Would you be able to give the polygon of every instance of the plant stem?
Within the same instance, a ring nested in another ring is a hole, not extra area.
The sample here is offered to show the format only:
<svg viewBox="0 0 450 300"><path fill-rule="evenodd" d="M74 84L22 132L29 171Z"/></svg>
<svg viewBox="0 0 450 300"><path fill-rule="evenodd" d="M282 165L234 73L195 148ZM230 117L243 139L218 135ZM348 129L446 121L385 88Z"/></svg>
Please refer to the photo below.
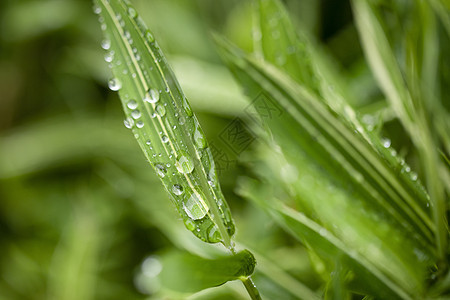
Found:
<svg viewBox="0 0 450 300"><path fill-rule="evenodd" d="M262 300L262 299L258 290L256 286L252 280L250 275L249 277L243 277L239 279L243 282L243 283L248 293L252 300ZM234 256L236 253L236 251L234 243L230 243L230 246L226 246L231 252Z"/></svg>
<svg viewBox="0 0 450 300"><path fill-rule="evenodd" d="M246 289L252 300L262 300L262 299L258 290L252 280L250 276L249 277L243 278L241 280L243 283Z"/></svg>

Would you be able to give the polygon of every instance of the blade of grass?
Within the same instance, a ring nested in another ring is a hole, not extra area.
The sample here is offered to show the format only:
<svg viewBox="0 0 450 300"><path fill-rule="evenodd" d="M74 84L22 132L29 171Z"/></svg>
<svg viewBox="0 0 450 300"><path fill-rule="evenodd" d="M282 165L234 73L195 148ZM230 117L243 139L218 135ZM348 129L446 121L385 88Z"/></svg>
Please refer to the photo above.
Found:
<svg viewBox="0 0 450 300"><path fill-rule="evenodd" d="M280 200L274 199L268 185L262 185L250 179L241 182L240 189L240 193L244 195L259 205L272 215L275 221L289 233L304 244L313 251L319 253L331 266L337 257L341 257L346 266L351 266L358 276L353 277L356 281L355 285L361 284L359 288L378 296L383 299L412 299L408 292L381 272L370 262L357 252L348 247L328 230L304 215L282 204Z"/></svg>
<svg viewBox="0 0 450 300"><path fill-rule="evenodd" d="M436 229L434 233L437 247L437 251L440 263L444 265L447 249L448 237L446 216L447 208L442 181L437 177L440 163L437 156L436 147L432 132L428 125L429 123L425 105L420 94L412 95L404 81L402 73L384 32L381 24L372 5L366 1L354 0L352 3L356 22L366 56L374 74L396 113L403 124L420 153L421 162L424 167L427 180L427 185L432 204L434 225ZM414 82L409 85L414 89Z"/></svg>
<svg viewBox="0 0 450 300"><path fill-rule="evenodd" d="M110 63L114 76L109 83L110 90L118 91L127 119L123 122L133 133L146 157L155 170L184 221L186 228L203 241L211 243L222 242L232 253L236 254L231 238L235 230L231 214L220 188L211 151L199 124L173 73L152 34L146 27L134 8L128 1L114 0L96 0L94 10L98 15L105 37L102 47L109 51L104 59ZM249 277L241 278L252 299L260 299L259 293Z"/></svg>
<svg viewBox="0 0 450 300"><path fill-rule="evenodd" d="M365 196L378 202L403 226L413 233L418 230L423 238L431 242L434 229L426 208L427 198L420 186L405 174L398 175L381 155L379 151L386 151L386 149L376 149L347 126L323 104L272 66L258 62L239 51L223 40L217 40L224 52L223 56L230 65L233 72L244 85L253 86L253 97L261 90L267 92L285 111L292 120L287 118L285 113L282 118L264 120L276 128L283 124L278 133L288 139L295 137L298 144L335 177L344 184L348 184L348 180L352 180ZM309 137L297 134L306 131ZM299 132L294 130L293 124L297 124ZM351 178L343 176L342 170L346 170L346 174ZM429 242L423 242L424 246L429 247ZM415 229L409 228L409 224L413 225ZM290 132L292 137L285 136ZM401 167L397 161L397 168ZM364 180L366 184L359 184Z"/></svg>
<svg viewBox="0 0 450 300"><path fill-rule="evenodd" d="M118 90L126 116L125 126L131 129L146 157L156 171L183 219L187 228L202 240L213 243L222 241L226 247L232 247L231 238L234 232L234 227L229 210L218 183L211 152L198 122L172 72L152 35L131 5L122 1L101 1L96 2L105 36L103 47L109 49L105 58L110 64L115 77L109 82L111 90Z"/></svg>

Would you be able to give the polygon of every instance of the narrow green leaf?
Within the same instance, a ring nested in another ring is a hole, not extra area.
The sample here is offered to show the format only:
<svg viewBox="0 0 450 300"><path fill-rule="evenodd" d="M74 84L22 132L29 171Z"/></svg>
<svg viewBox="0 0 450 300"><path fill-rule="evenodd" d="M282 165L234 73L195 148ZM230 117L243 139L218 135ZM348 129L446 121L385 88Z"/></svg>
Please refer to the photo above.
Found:
<svg viewBox="0 0 450 300"><path fill-rule="evenodd" d="M278 224L322 258L328 266L334 266L337 258L345 266L350 268L354 274L349 280L349 288L355 291L375 295L383 299L412 299L410 293L415 293L411 290L403 289L400 285L384 274L371 262L358 252L346 245L330 231L316 222L309 218L304 214L287 207L274 197L269 185L261 184L249 179L241 183L239 192L264 208L274 219Z"/></svg>
<svg viewBox="0 0 450 300"><path fill-rule="evenodd" d="M107 50L105 58L115 76L108 82L111 90L118 91L126 116L124 123L133 133L146 157L161 179L163 184L177 208L187 228L201 240L212 243L222 242L226 247L231 247L230 239L234 232L234 226L229 209L220 189L211 152L205 139L202 129L156 41L135 10L128 1L116 0L96 0L94 10L98 14L105 39L101 45Z"/></svg>
<svg viewBox="0 0 450 300"><path fill-rule="evenodd" d="M276 106L281 110L281 117L265 117L261 110L261 118L264 124L269 127L287 162L281 165L281 173L296 173L298 177L288 178L271 178L268 174L280 174L280 161L274 162L272 168L258 172L269 182L292 182L287 186L294 191L301 209L309 216L313 216L322 225L336 236L345 247L360 254L364 260L370 263L370 270L360 270L360 272L376 273L386 277L402 291L416 290L418 294L424 290L423 281L426 263L433 254L433 240L434 228L430 216L427 196L416 178L411 178L410 169L405 163L399 160L387 142L384 146L371 144L360 132L363 128L353 128L343 121L335 111L300 86L274 66L263 62L245 54L223 40L217 40L223 51L223 56L238 79L254 99L263 90L264 100Z"/></svg>
<svg viewBox="0 0 450 300"><path fill-rule="evenodd" d="M281 118L266 118L262 120L271 128L276 140L283 143L282 149L288 151L299 148L326 170L336 181L346 187L351 181L353 188L360 189L360 193L371 203L378 202L380 206L397 220L399 224L415 235L419 233L421 237L417 239L427 248L433 240L434 227L429 215L428 199L422 187L415 182L416 178L411 176L410 169L404 162L399 160L392 149L387 149L380 145L373 145L367 139L363 138L361 132L365 132L363 128L351 128L331 109L295 83L273 66L256 60L244 54L229 44L223 41L218 41L223 49L223 54L237 78L251 93L250 97L254 98L261 91L265 91L268 101L279 104L283 112ZM298 151L290 154L294 160ZM384 147L389 148L390 144Z"/></svg>
<svg viewBox="0 0 450 300"><path fill-rule="evenodd" d="M256 8L256 17L257 21L254 28L253 38L255 45L255 49L260 51L259 55L265 60L277 66L298 82L303 84L313 91L319 92L319 81L311 63L311 58L310 44L305 36L298 35L295 28L281 2L277 0L258 0Z"/></svg>
<svg viewBox="0 0 450 300"><path fill-rule="evenodd" d="M172 251L162 256L162 270L158 277L163 288L182 293L193 293L204 289L221 285L229 281L236 280L241 278L250 276L254 270L256 262L252 254L249 251L245 250L234 255L212 259L207 259L184 252Z"/></svg>
<svg viewBox="0 0 450 300"><path fill-rule="evenodd" d="M407 63L409 82L405 82L404 76L386 36L374 5L364 0L354 0L352 3L357 27L367 59L376 78L391 104L398 117L403 124L420 153L421 162L424 168L427 180L427 185L433 208L433 214L435 242L439 258L443 262L447 253L448 235L446 216L447 208L443 183L437 174L442 169L436 150L436 145L433 129L428 126L433 116L427 109L435 99L432 92L421 91L417 63L415 58L410 58ZM433 68L433 62L435 54L431 53L433 60L425 57L423 67L426 78L433 78L429 72L429 68ZM415 57L415 41L410 49L406 49L407 55ZM423 38L432 38L433 33L425 30L426 34ZM425 42L423 53L429 56L429 50ZM423 26L427 29L431 25L425 22ZM436 114L440 120L441 109ZM421 18L426 21L426 14ZM428 79L423 79L426 84ZM431 87L427 86L423 90Z"/></svg>

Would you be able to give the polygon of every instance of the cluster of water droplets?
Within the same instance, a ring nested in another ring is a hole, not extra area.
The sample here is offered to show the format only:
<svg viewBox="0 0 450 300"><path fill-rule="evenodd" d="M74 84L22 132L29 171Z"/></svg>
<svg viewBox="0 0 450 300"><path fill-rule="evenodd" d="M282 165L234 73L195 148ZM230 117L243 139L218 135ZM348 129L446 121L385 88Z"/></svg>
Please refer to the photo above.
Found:
<svg viewBox="0 0 450 300"><path fill-rule="evenodd" d="M194 115L186 98L175 89L173 96L169 83L175 80L169 78L169 82L155 82L153 70L153 64L143 58L137 40L133 40L134 32L126 27L129 21L124 12L115 14L114 19L120 26L119 31L128 43L131 57L125 65L119 60L110 39L106 38L102 41L101 47L106 51L105 60L115 72L116 77L110 79L107 84L112 91L118 91L124 88L121 79L127 81L125 77L116 76L119 74L135 79L139 75L151 86L140 99L128 91L122 91L121 97L124 102L127 116L124 122L125 127L132 130L136 138L144 145L150 161L156 173L161 179L175 201L184 221L186 227L202 240L213 243L218 242L222 239L218 229L214 223L212 214L205 193L209 193L219 207L219 213L230 235L234 234L234 225L227 205L221 200L222 196L216 176L213 159L203 132ZM164 58L157 45L151 32L146 28L133 7L129 6L126 12L136 23L146 44L154 53L154 64L160 64L158 68L167 69ZM148 130L157 130L160 141L148 139ZM205 191L198 176L206 176L209 190ZM102 25L102 30L106 30L105 21L100 14L99 18ZM132 56L134 56L134 66L139 67L141 72L132 70ZM101 7L95 6L94 13L101 14ZM182 141L179 136L185 136L192 141ZM182 105L177 106L173 97ZM192 142L193 146L185 145ZM170 140L175 136L175 141Z"/></svg>

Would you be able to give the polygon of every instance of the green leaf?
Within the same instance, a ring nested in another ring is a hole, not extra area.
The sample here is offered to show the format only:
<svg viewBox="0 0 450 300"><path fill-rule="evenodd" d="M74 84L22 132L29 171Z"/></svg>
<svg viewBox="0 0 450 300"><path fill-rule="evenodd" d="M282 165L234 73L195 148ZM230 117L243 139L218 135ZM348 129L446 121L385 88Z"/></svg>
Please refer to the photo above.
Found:
<svg viewBox="0 0 450 300"><path fill-rule="evenodd" d="M380 206L390 214L412 233L420 232L421 238L429 241L433 240L433 224L430 219L427 197L420 185L415 182L416 178L410 176L410 168L405 165L404 161L399 160L391 149L385 149L381 146L376 147L364 138L360 132L368 133L362 128L351 128L331 109L302 88L273 66L256 60L244 54L229 44L223 41L218 41L223 49L223 55L241 84L247 87L251 97L255 98L261 91L265 92L265 101L279 105L278 109L282 110L281 117L263 118L263 120L271 129L277 142L281 143L283 150L293 152L288 154L294 161L299 151L293 149L299 149L325 169L332 178L344 186L353 183L354 188L361 189L360 193L369 199L374 203L378 202ZM425 246L429 246L428 242L422 241Z"/></svg>
<svg viewBox="0 0 450 300"><path fill-rule="evenodd" d="M108 82L112 91L118 91L126 115L125 126L131 130L148 160L160 178L188 229L203 241L213 243L222 242L226 247L231 247L231 237L234 232L234 226L229 209L221 191L216 172L212 155L200 126L172 71L153 36L128 1L116 0L100 0L95 2L94 12L98 13L105 38L102 45L107 51L105 58L115 76Z"/></svg>
<svg viewBox="0 0 450 300"><path fill-rule="evenodd" d="M232 71L254 100L269 103L281 111L279 117L274 116L268 117L261 111L262 123L271 130L274 139L284 156L285 161L274 160L272 167L258 172L272 184L282 183L294 191L297 202L293 205L299 205L308 216L313 216L321 225L334 234L345 247L359 254L371 264L369 271L359 266L358 272L367 272L389 278L385 284L397 286L398 294L404 294L411 290L422 293L426 262L434 254L432 249L434 227L430 219L427 196L420 184L416 182L417 178L412 178L404 162L399 160L389 145L383 146L373 143L362 134L373 135L361 127L352 128L340 115L300 86L277 68L245 54L223 40L218 40L224 56ZM281 164L281 172L292 178L278 178ZM288 174L297 172L297 177ZM274 142L267 141L272 148Z"/></svg>
<svg viewBox="0 0 450 300"><path fill-rule="evenodd" d="M158 277L163 288L182 293L193 293L204 289L221 285L229 281L247 277L253 273L256 263L252 254L249 251L245 250L239 252L235 255L211 259L207 259L184 252L174 251L167 253L162 256L162 270Z"/></svg>
<svg viewBox="0 0 450 300"><path fill-rule="evenodd" d="M355 274L349 278L348 288L354 291L376 295L382 299L413 299L410 295L413 291L405 289L378 269L375 265L354 249L350 248L329 230L311 219L304 214L286 206L282 202L275 198L270 186L266 184L262 184L250 179L241 182L239 192L244 195L261 206L273 217L275 221L289 233L307 246L312 251L318 254L325 264L333 270L341 264L349 268Z"/></svg>
<svg viewBox="0 0 450 300"><path fill-rule="evenodd" d="M428 45L433 43L433 25L430 21L428 14L424 11L429 8L424 4L420 9L422 14L420 16L424 28L423 39L429 38L423 44L424 59L423 66L425 74L422 87L419 78L416 45L416 40L405 50L410 59L406 62L408 75L404 75L391 47L381 21L374 6L370 1L354 0L352 2L356 24L368 62L381 88L390 102L393 109L404 126L419 151L421 162L424 168L427 180L427 185L432 204L433 214L435 242L440 260L444 262L447 251L448 241L448 234L446 217L447 207L447 202L445 198L444 185L438 173L443 169L436 150L436 144L434 136L434 131L429 125L435 114L438 123L442 118L442 108L440 108L433 93L428 91L430 87L428 82L435 76L435 48L431 49ZM428 112L427 107L434 106L434 111ZM443 134L444 139L449 136Z"/></svg>
<svg viewBox="0 0 450 300"><path fill-rule="evenodd" d="M310 48L310 43L305 35L298 35L295 28L281 2L277 0L263 1L265 0L257 0L256 15L257 22L255 22L253 39L255 44L255 49L260 52L256 55L261 55L263 59L277 66L283 70L296 81L305 85L313 91L319 92L319 80L311 63L312 54Z"/></svg>

